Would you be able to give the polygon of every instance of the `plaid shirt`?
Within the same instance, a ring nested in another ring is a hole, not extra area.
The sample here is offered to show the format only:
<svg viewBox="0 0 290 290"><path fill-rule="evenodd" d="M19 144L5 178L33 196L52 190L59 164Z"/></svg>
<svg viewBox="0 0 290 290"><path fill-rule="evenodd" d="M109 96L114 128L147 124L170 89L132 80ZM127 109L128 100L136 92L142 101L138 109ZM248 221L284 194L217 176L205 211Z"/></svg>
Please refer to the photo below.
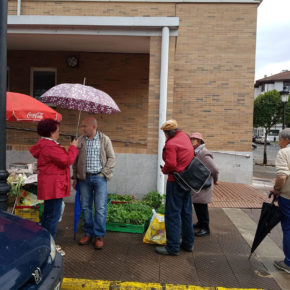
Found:
<svg viewBox="0 0 290 290"><path fill-rule="evenodd" d="M97 133L92 140L87 137L86 138L87 153L86 172L91 173L96 173L101 172L102 168L101 160L100 155L100 135L98 131Z"/></svg>

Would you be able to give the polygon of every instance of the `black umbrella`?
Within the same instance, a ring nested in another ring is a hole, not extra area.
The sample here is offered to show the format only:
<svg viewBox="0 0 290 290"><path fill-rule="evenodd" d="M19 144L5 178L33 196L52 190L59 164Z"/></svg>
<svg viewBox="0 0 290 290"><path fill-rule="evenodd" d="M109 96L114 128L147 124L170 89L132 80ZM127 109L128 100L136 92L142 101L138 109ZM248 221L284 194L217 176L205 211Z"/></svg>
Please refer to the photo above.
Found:
<svg viewBox="0 0 290 290"><path fill-rule="evenodd" d="M261 213L256 232L254 240L252 245L251 252L249 258L249 260L252 254L256 249L262 241L273 228L281 221L282 215L278 206L277 206L273 203L276 201L276 197L274 195L272 202L270 203L263 202ZM269 198L271 197L272 193L270 193Z"/></svg>

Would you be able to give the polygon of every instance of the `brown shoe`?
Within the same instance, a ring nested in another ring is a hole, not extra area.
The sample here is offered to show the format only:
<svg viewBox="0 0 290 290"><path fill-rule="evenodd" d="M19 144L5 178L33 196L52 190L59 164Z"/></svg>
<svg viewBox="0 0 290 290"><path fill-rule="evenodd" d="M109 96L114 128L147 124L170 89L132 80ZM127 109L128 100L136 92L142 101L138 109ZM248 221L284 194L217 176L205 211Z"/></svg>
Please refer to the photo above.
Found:
<svg viewBox="0 0 290 290"><path fill-rule="evenodd" d="M88 245L91 239L91 237L89 236L85 236L81 238L79 242L79 245Z"/></svg>
<svg viewBox="0 0 290 290"><path fill-rule="evenodd" d="M97 249L98 250L103 249L104 243L104 239L102 238L96 238L94 246L96 250Z"/></svg>

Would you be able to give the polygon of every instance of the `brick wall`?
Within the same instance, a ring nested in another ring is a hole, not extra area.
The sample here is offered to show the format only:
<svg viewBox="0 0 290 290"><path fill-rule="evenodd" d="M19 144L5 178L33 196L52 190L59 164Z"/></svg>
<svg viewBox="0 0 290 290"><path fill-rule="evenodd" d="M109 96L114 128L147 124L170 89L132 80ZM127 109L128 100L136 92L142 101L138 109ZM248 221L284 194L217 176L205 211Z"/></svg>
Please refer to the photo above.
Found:
<svg viewBox="0 0 290 290"><path fill-rule="evenodd" d="M251 151L251 146L254 84L256 29L256 5L236 4L184 4L177 6L176 13L180 18L180 24L175 57L175 83L173 116L178 120L183 120L179 123L187 131L199 131L204 134L208 147L217 150Z"/></svg>
<svg viewBox="0 0 290 290"><path fill-rule="evenodd" d="M172 37L170 43L169 72L168 106L167 117L176 119L186 132L199 131L204 134L208 147L214 150L251 151L251 145L254 84L256 26L257 4L249 4L209 3L205 4L193 3L130 3L94 2L22 1L22 14L29 15L60 15L115 16L176 16L180 18L178 37ZM118 142L114 144L119 152L152 153L157 153L158 131L160 58L161 37L151 37L150 46L150 55L128 55L112 54L106 57L104 68L106 77L99 78L99 73L95 71L91 74L98 74L95 84L89 77L88 82L110 93L114 97L121 87L121 99L115 98L123 113L112 116L104 116L100 123L111 138L124 138L147 143L147 145L137 144L128 145ZM127 80L131 74L139 85L136 92L126 81L122 82L119 78L124 76L120 63L124 56L130 63L130 72L125 73ZM63 80L81 82L84 74L80 73L73 74L60 70L58 82ZM57 64L63 61L64 52L58 52L50 59ZM67 128L75 117L64 111L65 124ZM25 75L15 76L15 84L24 80L28 81ZM9 1L9 13L13 14L14 1ZM16 142L18 135L13 138L9 132L8 136L10 142ZM19 52L12 52L21 64L22 58L18 56ZM91 54L85 54L83 58L90 62ZM140 62L144 68L143 75L138 68ZM13 60L10 51L8 63ZM83 73L92 70L90 66ZM116 126L111 126L111 121Z"/></svg>
<svg viewBox="0 0 290 290"><path fill-rule="evenodd" d="M85 76L87 84L102 90L108 93L117 103L122 112L110 115L101 114L96 116L99 124L99 128L112 139L115 140L114 145L117 152L142 153L146 152L148 107L148 86L149 64L149 55L143 54L122 54L100 53L77 53L81 64L76 68L69 68L65 61L70 52L47 52L25 51L8 51L8 64L10 71L10 91L14 91L23 93L30 94L30 71L31 67L48 67L57 69L57 83L69 82L70 83L82 83ZM30 133L13 130L8 130L7 135L7 144L29 145L34 143L38 138L37 133ZM78 113L76 111L56 108L63 116L63 120L61 124L61 129L64 133L75 134L75 129L77 122ZM37 124L24 123L8 123L9 126L19 127L35 129ZM62 138L61 143L65 145L69 145L69 138ZM82 117L86 117L87 113L82 113ZM128 143L119 141L130 141Z"/></svg>

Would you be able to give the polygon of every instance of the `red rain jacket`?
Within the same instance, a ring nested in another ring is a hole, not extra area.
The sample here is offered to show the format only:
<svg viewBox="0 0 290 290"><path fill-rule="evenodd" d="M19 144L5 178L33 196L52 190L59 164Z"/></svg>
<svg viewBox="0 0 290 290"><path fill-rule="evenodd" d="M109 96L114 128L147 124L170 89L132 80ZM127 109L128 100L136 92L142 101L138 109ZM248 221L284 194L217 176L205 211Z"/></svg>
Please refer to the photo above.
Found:
<svg viewBox="0 0 290 290"><path fill-rule="evenodd" d="M78 151L76 147L71 145L67 151L63 147L51 140L41 138L36 145L33 145L30 149L31 154L37 159L38 177L37 194L38 200L45 200L61 198L65 197L70 195L71 184L70 183L70 167L78 155Z"/></svg>
<svg viewBox="0 0 290 290"><path fill-rule="evenodd" d="M194 156L194 149L191 142L189 137L183 132L178 130L175 136L167 140L163 149L163 154L162 156L165 163L161 171L165 174L168 174L168 181L175 181L174 177L172 173L175 172L180 172L184 170L189 164Z"/></svg>

